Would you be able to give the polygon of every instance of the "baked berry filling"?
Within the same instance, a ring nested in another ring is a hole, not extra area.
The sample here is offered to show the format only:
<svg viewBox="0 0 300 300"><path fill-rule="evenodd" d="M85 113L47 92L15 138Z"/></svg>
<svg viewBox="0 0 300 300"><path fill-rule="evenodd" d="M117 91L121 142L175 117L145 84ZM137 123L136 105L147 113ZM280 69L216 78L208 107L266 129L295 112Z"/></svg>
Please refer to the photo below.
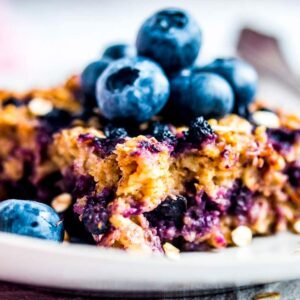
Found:
<svg viewBox="0 0 300 300"><path fill-rule="evenodd" d="M299 140L300 132L299 130L292 130L284 128L280 128L278 129L268 129L267 131L269 138L270 141L275 150L279 152L284 153L289 152L293 145Z"/></svg>

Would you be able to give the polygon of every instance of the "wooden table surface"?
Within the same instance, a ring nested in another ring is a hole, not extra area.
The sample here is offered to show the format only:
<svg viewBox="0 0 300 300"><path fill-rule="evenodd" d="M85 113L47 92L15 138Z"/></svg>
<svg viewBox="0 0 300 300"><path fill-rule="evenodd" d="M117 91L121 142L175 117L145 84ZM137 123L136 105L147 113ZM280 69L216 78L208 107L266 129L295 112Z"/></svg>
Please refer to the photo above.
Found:
<svg viewBox="0 0 300 300"><path fill-rule="evenodd" d="M221 300L256 300L256 296L265 294L266 298L260 298L258 299L271 300L300 300L300 280L296 280L294 281L282 282L240 289L235 289L223 291L214 290L216 291L195 292L189 293L184 292L174 295L161 293L151 294L141 294L130 295L126 294L98 293L92 293L81 291L61 291L35 287L16 284L12 283L0 282L0 300L52 300L54 299L63 300L75 299L73 300L96 299L176 299L182 299L197 300L195 299L208 300L214 299Z"/></svg>

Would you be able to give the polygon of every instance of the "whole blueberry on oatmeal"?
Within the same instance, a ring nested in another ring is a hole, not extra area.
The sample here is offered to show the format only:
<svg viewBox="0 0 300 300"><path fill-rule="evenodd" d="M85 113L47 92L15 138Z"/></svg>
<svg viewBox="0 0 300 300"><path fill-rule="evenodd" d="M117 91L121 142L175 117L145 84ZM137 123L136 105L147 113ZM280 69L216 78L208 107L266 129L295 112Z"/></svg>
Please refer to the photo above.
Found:
<svg viewBox="0 0 300 300"><path fill-rule="evenodd" d="M132 57L136 56L136 49L132 45L124 44L114 44L105 49L105 50L102 57L104 58L102 59L107 59L114 60L126 57Z"/></svg>
<svg viewBox="0 0 300 300"><path fill-rule="evenodd" d="M189 70L184 70L172 78L170 83L171 87L171 94L166 113L174 119L181 119L184 121L188 121L196 117L202 116L205 118L219 118L224 116L232 111L234 103L234 96L231 86L222 77L216 74L201 72L196 72Z"/></svg>
<svg viewBox="0 0 300 300"><path fill-rule="evenodd" d="M127 58L117 60L110 65L98 79L96 95L99 107L104 117L110 120L119 119L138 122L142 122L149 119L160 111L168 100L169 94L169 82L161 68L155 63L148 59L139 57Z"/></svg>
<svg viewBox="0 0 300 300"><path fill-rule="evenodd" d="M149 57L155 60L163 67L166 72L170 73L178 71L193 64L197 57L202 43L202 38L201 31L197 23L190 14L183 10L174 8L159 11L146 20L140 29L137 38L136 44L139 55Z"/></svg>
<svg viewBox="0 0 300 300"><path fill-rule="evenodd" d="M96 85L97 80L109 64L108 61L104 60L100 60L91 63L84 69L81 75L81 83L82 89L84 93L85 98L84 99L84 106L87 107L95 107L96 105L95 95Z"/></svg>
<svg viewBox="0 0 300 300"><path fill-rule="evenodd" d="M0 203L0 231L38 238L56 241L62 241L64 232L63 225L59 217L52 208L44 204L33 201L10 199Z"/></svg>
<svg viewBox="0 0 300 300"><path fill-rule="evenodd" d="M253 100L256 93L257 88L258 78L257 74L255 70L251 65L244 61L240 59L236 58L218 58L208 65L201 69L206 72L212 72L218 74L227 80L230 84L234 92L236 100L235 111L241 115L244 116L246 108Z"/></svg>

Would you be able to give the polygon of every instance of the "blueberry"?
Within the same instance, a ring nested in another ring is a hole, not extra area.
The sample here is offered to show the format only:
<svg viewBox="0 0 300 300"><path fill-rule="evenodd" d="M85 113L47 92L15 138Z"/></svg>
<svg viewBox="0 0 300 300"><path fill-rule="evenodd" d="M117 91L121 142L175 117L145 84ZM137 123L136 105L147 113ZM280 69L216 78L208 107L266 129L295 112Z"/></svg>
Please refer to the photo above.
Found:
<svg viewBox="0 0 300 300"><path fill-rule="evenodd" d="M170 129L170 127L166 124L165 124L158 122L153 122L150 126L150 134L154 136L159 142L168 141L173 141L175 140L175 136Z"/></svg>
<svg viewBox="0 0 300 300"><path fill-rule="evenodd" d="M162 66L166 72L171 73L180 70L193 64L197 57L201 46L202 40L201 30L196 22L188 13L183 10L177 9L167 9L159 11L145 21L139 31L137 38L136 45L139 56L140 55L152 58Z"/></svg>
<svg viewBox="0 0 300 300"><path fill-rule="evenodd" d="M54 132L60 129L68 126L72 122L73 118L70 112L67 111L62 109L55 108L50 112L44 116L40 117L41 119L44 123L47 129L52 130L50 131Z"/></svg>
<svg viewBox="0 0 300 300"><path fill-rule="evenodd" d="M12 106L18 107L23 106L25 104L24 101L22 101L14 97L10 97L6 99L2 102L2 106L5 107L9 105L14 105Z"/></svg>
<svg viewBox="0 0 300 300"><path fill-rule="evenodd" d="M207 72L211 72L216 73L225 78L230 84L234 92L236 101L235 104L235 112L243 116L246 111L247 106L252 102L256 93L258 80L257 72L255 70L251 65L244 61L240 59L234 58L225 58L223 59L219 58L214 61L210 64L201 69Z"/></svg>
<svg viewBox="0 0 300 300"><path fill-rule="evenodd" d="M299 188L300 186L300 166L295 163L293 163L288 167L286 172L288 176L289 180L289 181L293 187Z"/></svg>
<svg viewBox="0 0 300 300"><path fill-rule="evenodd" d="M96 184L93 177L90 175L79 175L76 179L74 178L72 183L74 184L73 186L72 193L75 197L79 198L83 197L92 193L95 189Z"/></svg>
<svg viewBox="0 0 300 300"><path fill-rule="evenodd" d="M117 119L139 122L146 121L161 110L165 104L169 96L169 83L161 68L155 63L148 59L139 57L127 58L117 60L110 65L99 78L97 82L97 90L96 95L99 107L103 116L110 120Z"/></svg>
<svg viewBox="0 0 300 300"><path fill-rule="evenodd" d="M107 124L109 125L105 126L104 131L105 136L110 139L119 139L124 138L129 135L128 134L126 130L127 129L125 129L121 127L116 127L111 124Z"/></svg>
<svg viewBox="0 0 300 300"><path fill-rule="evenodd" d="M79 220L78 215L74 214L73 207L74 206L70 206L64 213L64 223L65 229L68 234L71 243L91 244L95 246L95 242L91 235L86 229L83 223Z"/></svg>
<svg viewBox="0 0 300 300"><path fill-rule="evenodd" d="M161 219L176 220L179 218L183 215L187 208L187 200L185 197L181 196L177 196L176 199L168 198L159 205L156 209L156 213L157 213L163 218Z"/></svg>
<svg viewBox="0 0 300 300"><path fill-rule="evenodd" d="M169 115L170 115L175 119L180 119L184 121L187 121L199 116L202 116L206 118L220 118L231 112L234 104L234 97L233 92L230 86L223 78L218 75L204 72L196 72L189 70L184 70L171 79L171 96L165 111Z"/></svg>
<svg viewBox="0 0 300 300"><path fill-rule="evenodd" d="M55 211L50 207L44 204L33 201L10 199L0 203L0 231L38 238L56 241L62 241L64 233L63 225Z"/></svg>
<svg viewBox="0 0 300 300"><path fill-rule="evenodd" d="M84 69L81 75L81 84L84 95L84 103L85 108L89 108L96 107L96 101L95 97L96 85L97 80L106 68L108 66L109 62L105 60L100 60L91 63Z"/></svg>
<svg viewBox="0 0 300 300"><path fill-rule="evenodd" d="M208 139L213 139L215 135L211 127L206 120L202 117L198 117L190 123L190 126L188 131L186 134L187 141L194 143L200 143Z"/></svg>
<svg viewBox="0 0 300 300"><path fill-rule="evenodd" d="M237 182L236 182L233 188L232 193L230 197L230 205L228 209L229 213L233 215L238 216L240 219L248 216L251 208L253 204L253 192L250 191L247 187L242 185L243 184L239 181Z"/></svg>
<svg viewBox="0 0 300 300"><path fill-rule="evenodd" d="M107 206L114 198L114 192L108 189L104 189L101 193L97 194L98 195L88 197L86 206L84 209L82 216L82 221L84 225L88 232L92 233L97 235L106 233L109 229L109 224L110 212Z"/></svg>
<svg viewBox="0 0 300 300"><path fill-rule="evenodd" d="M82 218L83 223L86 229L87 230L92 234L102 234L106 232L109 228L109 214L106 208L103 207L102 204L93 204L95 205L88 204L83 213Z"/></svg>
<svg viewBox="0 0 300 300"><path fill-rule="evenodd" d="M275 150L281 153L285 153L289 152L294 143L295 143L299 140L300 136L300 131L298 130L292 130L285 128L269 128L267 129L268 139L272 145Z"/></svg>
<svg viewBox="0 0 300 300"><path fill-rule="evenodd" d="M136 50L133 46L126 44L114 44L116 45L112 45L107 48L106 49L103 54L103 59L107 59L114 60L127 57L132 57L136 56Z"/></svg>
<svg viewBox="0 0 300 300"><path fill-rule="evenodd" d="M170 197L168 197L156 208L152 211L144 214L151 223L153 225L157 224L160 221L165 221L163 220L171 221L180 222L183 215L186 212L187 208L187 199L183 196L178 195L175 199Z"/></svg>

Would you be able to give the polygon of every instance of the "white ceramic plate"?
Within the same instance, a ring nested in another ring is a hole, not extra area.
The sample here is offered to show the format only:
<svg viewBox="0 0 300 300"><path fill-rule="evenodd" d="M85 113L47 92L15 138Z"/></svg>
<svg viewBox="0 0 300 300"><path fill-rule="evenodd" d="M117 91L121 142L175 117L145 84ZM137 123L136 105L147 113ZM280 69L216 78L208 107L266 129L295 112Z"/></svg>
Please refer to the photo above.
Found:
<svg viewBox="0 0 300 300"><path fill-rule="evenodd" d="M81 289L97 291L177 291L200 290L212 288L222 288L230 286L237 286L248 285L300 278L300 257L299 253L300 237L295 235L285 233L280 235L254 239L253 245L243 248L231 248L209 253L185 253L181 255L180 259L175 261L162 257L148 257L116 250L96 248L92 246L60 244L2 233L0 237L0 280L4 280L49 287L69 289Z"/></svg>

